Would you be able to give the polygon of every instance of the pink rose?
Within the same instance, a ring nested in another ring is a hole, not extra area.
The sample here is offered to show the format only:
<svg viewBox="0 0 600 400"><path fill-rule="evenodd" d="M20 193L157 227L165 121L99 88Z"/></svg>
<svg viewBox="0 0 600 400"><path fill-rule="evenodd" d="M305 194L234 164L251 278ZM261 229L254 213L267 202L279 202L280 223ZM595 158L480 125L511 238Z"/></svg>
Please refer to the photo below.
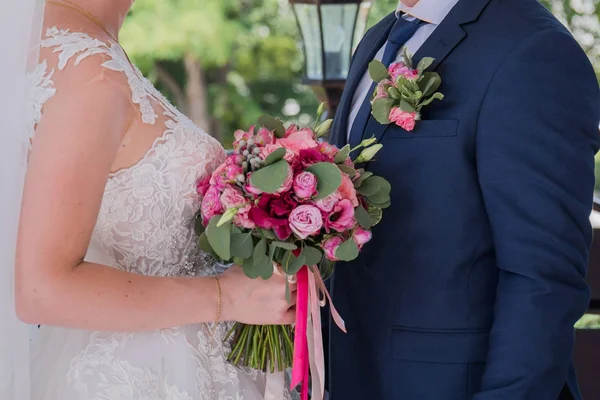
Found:
<svg viewBox="0 0 600 400"><path fill-rule="evenodd" d="M244 190L248 193L252 195L257 196L261 195L263 192L259 189L255 187L252 185L251 184L249 180L250 178L250 174L248 174L247 178L247 182L249 182L244 185Z"/></svg>
<svg viewBox="0 0 600 400"><path fill-rule="evenodd" d="M375 97L374 100L376 100L381 98L385 98L389 97L387 91L388 88L393 85L392 81L391 81L387 79L381 81L377 84Z"/></svg>
<svg viewBox="0 0 600 400"><path fill-rule="evenodd" d="M411 131L414 129L416 121L416 112L410 112L412 113L402 111L399 107L393 107L390 112L389 117L390 121L401 127L407 131Z"/></svg>
<svg viewBox="0 0 600 400"><path fill-rule="evenodd" d="M353 239L359 248L363 248L361 247L372 239L372 232L368 230L366 230L360 227L358 227L354 233L353 238Z"/></svg>
<svg viewBox="0 0 600 400"><path fill-rule="evenodd" d="M419 74L417 70L414 70L408 67L402 62L400 62L391 64L388 70L393 82L395 82L399 76L403 76L410 80L414 80L418 78Z"/></svg>
<svg viewBox="0 0 600 400"><path fill-rule="evenodd" d="M312 197L316 192L317 184L317 180L314 174L307 172L303 172L295 176L293 184L293 188L294 192L298 198L303 199L308 199Z"/></svg>
<svg viewBox="0 0 600 400"><path fill-rule="evenodd" d="M208 175L199 179L198 180L196 185L197 193L202 197L204 197L210 186L210 181L211 177L212 176Z"/></svg>
<svg viewBox="0 0 600 400"><path fill-rule="evenodd" d="M210 185L216 186L219 190L223 190L228 183L234 183L239 175L243 173L242 167L238 165L231 163L226 162L218 167L213 173L210 181Z"/></svg>
<svg viewBox="0 0 600 400"><path fill-rule="evenodd" d="M234 139L235 139L233 143L234 148L238 148L240 141L242 141L243 140L247 142L253 135L253 127L250 127L249 131L238 130L234 132Z"/></svg>
<svg viewBox="0 0 600 400"><path fill-rule="evenodd" d="M287 149L297 154L300 150L312 148L319 146L315 139L315 135L313 131L309 129L303 129L292 133L287 137L278 140L277 142Z"/></svg>
<svg viewBox="0 0 600 400"><path fill-rule="evenodd" d="M240 207L244 205L248 202L244 197L241 191L236 188L231 186L227 186L223 191L220 197L221 203L225 209L236 208Z"/></svg>
<svg viewBox="0 0 600 400"><path fill-rule="evenodd" d="M310 205L300 205L291 212L288 219L290 228L300 239L305 239L309 236L318 234L323 226L323 219L320 210L314 206Z"/></svg>
<svg viewBox="0 0 600 400"><path fill-rule="evenodd" d="M222 214L224 210L220 200L220 192L215 186L211 186L206 193L202 201L201 208L201 212L203 219L203 224L207 225L208 223L214 216Z"/></svg>
<svg viewBox="0 0 600 400"><path fill-rule="evenodd" d="M275 141L275 137L274 132L271 131L263 127L259 129L258 133L254 137L254 139L255 143L261 146L264 146L269 144L273 144Z"/></svg>
<svg viewBox="0 0 600 400"><path fill-rule="evenodd" d="M300 129L297 125L293 124L286 129L286 134L285 132L284 138L288 138L294 136L298 134L315 139L316 139L316 136L314 132L309 128L304 128Z"/></svg>
<svg viewBox="0 0 600 400"><path fill-rule="evenodd" d="M318 148L321 153L332 159L336 156L339 151L337 147L326 142L320 142Z"/></svg>
<svg viewBox="0 0 600 400"><path fill-rule="evenodd" d="M231 165L241 165L243 161L242 156L239 154L230 154L226 159L226 164Z"/></svg>
<svg viewBox="0 0 600 400"><path fill-rule="evenodd" d="M339 192L335 192L322 199L315 201L315 205L322 211L326 213L330 213L333 210L335 206L341 199Z"/></svg>
<svg viewBox="0 0 600 400"><path fill-rule="evenodd" d="M346 199L350 201L353 207L358 207L359 203L356 192L356 189L354 188L354 184L348 174L342 172L342 182L338 190L342 199Z"/></svg>
<svg viewBox="0 0 600 400"><path fill-rule="evenodd" d="M233 221L236 226L238 226L249 229L254 229L256 226L250 217L249 212L251 208L249 204L239 209L237 215L235 216Z"/></svg>
<svg viewBox="0 0 600 400"><path fill-rule="evenodd" d="M283 147L281 144L277 143L273 144L268 144L264 146L261 150L260 156L263 160L267 158L268 154L269 155L276 150ZM286 153L283 158L287 161L291 163L292 162L294 157L294 153L286 148Z"/></svg>
<svg viewBox="0 0 600 400"><path fill-rule="evenodd" d="M356 223L354 216L354 208L350 200L343 199L335 205L332 213L328 217L325 221L325 227L328 233L332 230L339 232L344 232L354 227Z"/></svg>
<svg viewBox="0 0 600 400"><path fill-rule="evenodd" d="M342 237L338 236L332 236L323 242L322 247L325 255L329 260L334 261L338 261L337 257L335 256L336 252L339 247L344 241Z"/></svg>

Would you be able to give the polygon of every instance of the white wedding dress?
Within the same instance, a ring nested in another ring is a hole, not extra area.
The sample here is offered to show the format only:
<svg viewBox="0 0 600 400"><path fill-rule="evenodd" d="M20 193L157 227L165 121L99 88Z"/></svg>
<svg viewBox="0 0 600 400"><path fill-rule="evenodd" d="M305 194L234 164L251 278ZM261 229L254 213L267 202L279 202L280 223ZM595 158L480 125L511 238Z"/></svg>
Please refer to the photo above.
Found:
<svg viewBox="0 0 600 400"><path fill-rule="evenodd" d="M223 268L207 255L198 253L192 221L200 205L194 188L197 179L210 173L224 160L225 154L219 143L196 126L170 104L137 69L131 65L120 46L95 39L86 34L53 28L48 30L42 41L42 47L58 58L55 66L43 59L32 76L30 104L32 129L42 119L42 106L58 92L53 79L67 67L75 68L86 59L88 63L96 61L111 73L124 74L131 90L132 103L139 111L141 123L150 132L164 122L164 133L157 137L144 157L133 165L110 175L107 181L101 207L85 260L140 274L156 276L195 275L212 275L222 272ZM214 335L210 325L185 326L139 333L97 332L42 326L33 344L32 373L32 400L258 400L264 397L266 377L263 373L237 368L226 361L229 344L222 342L231 324L219 324ZM287 389L283 398L290 398Z"/></svg>

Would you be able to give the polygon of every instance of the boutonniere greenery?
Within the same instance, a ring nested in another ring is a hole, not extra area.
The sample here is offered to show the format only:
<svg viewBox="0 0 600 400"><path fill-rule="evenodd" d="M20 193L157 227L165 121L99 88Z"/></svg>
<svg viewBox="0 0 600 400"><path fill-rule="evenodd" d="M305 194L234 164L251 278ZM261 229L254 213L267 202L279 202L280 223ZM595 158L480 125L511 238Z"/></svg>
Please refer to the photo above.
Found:
<svg viewBox="0 0 600 400"><path fill-rule="evenodd" d="M413 67L412 58L404 51L403 61L394 63L387 68L379 61L375 60L370 63L368 68L370 76L377 85L371 101L373 117L380 123L385 125L393 123L408 131L412 131L417 123L421 118L421 110L435 100L442 100L445 96L438 91L442 81L440 75L436 72L429 72L425 71L434 63L434 58L426 57L419 62L416 69Z"/></svg>

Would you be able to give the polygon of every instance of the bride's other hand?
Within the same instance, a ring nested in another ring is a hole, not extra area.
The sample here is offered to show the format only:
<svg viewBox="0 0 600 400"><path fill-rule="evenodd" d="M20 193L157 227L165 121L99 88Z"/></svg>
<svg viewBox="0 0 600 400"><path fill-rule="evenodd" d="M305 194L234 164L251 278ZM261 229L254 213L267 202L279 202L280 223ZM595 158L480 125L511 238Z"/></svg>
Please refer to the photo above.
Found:
<svg viewBox="0 0 600 400"><path fill-rule="evenodd" d="M289 284L291 293L290 297L291 305L286 299L286 275L277 272L268 280L248 278L239 266L234 266L229 269L219 278L222 286L222 319L256 325L291 325L295 320L296 284Z"/></svg>

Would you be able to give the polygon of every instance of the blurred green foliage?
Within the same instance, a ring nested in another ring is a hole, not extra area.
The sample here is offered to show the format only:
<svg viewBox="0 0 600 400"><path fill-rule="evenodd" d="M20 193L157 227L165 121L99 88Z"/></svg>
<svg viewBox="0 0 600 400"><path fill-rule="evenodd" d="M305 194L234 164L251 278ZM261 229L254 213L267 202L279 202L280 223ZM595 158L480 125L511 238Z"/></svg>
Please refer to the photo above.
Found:
<svg viewBox="0 0 600 400"><path fill-rule="evenodd" d="M301 84L304 67L299 35L291 8L287 0L143 0L135 3L121 34L122 43L136 64L178 107L226 145L230 144L233 131L253 124L260 114L266 113L291 121L309 124L319 102L312 90ZM598 22L600 2L596 0L545 0L545 4L571 29L595 64L600 78L600 28ZM376 0L373 5L368 26L372 25L396 8L397 0Z"/></svg>

